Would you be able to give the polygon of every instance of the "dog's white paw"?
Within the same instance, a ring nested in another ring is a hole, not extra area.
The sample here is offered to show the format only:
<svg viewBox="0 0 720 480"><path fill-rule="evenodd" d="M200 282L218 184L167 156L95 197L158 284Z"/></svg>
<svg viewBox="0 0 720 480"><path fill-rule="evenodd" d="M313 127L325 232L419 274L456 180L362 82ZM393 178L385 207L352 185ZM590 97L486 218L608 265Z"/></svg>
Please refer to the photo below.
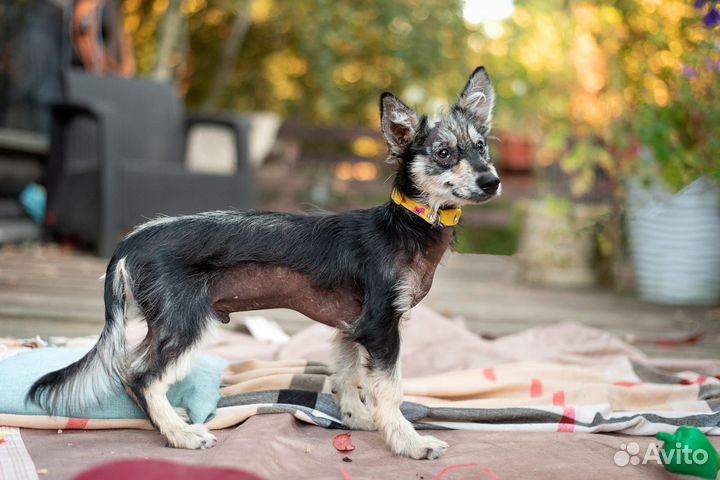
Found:
<svg viewBox="0 0 720 480"><path fill-rule="evenodd" d="M175 448L196 449L205 449L212 448L217 442L215 436L211 434L205 426L201 425L189 425L180 429L174 430L167 433L166 437L170 446Z"/></svg>
<svg viewBox="0 0 720 480"><path fill-rule="evenodd" d="M362 408L356 408L352 411L342 412L342 420L344 425L350 429L355 430L359 430L372 431L377 430L372 416L367 408L363 406Z"/></svg>
<svg viewBox="0 0 720 480"><path fill-rule="evenodd" d="M393 453L415 459L436 459L442 456L447 450L449 446L446 442L431 436L424 436L416 435L411 438L401 439L403 440L396 439L390 446Z"/></svg>

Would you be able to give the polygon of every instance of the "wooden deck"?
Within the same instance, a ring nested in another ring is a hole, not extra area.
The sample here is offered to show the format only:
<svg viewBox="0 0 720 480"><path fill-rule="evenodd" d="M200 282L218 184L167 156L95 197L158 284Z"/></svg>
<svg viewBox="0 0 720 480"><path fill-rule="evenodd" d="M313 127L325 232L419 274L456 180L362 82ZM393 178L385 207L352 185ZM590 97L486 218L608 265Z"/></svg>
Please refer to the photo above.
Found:
<svg viewBox="0 0 720 480"><path fill-rule="evenodd" d="M647 304L631 297L625 297L602 291L564 291L543 289L516 283L517 265L512 257L448 254L438 271L433 288L423 303L446 315L464 317L472 330L484 335L499 336L541 325L567 321L576 321L615 333L653 356L666 356L720 358L720 309L667 307ZM72 336L100 333L103 323L102 282L98 279L104 272L107 261L53 247L7 247L0 250L0 336L26 337L59 335ZM276 319L288 333L293 333L310 324L310 320L287 309L261 312Z"/></svg>

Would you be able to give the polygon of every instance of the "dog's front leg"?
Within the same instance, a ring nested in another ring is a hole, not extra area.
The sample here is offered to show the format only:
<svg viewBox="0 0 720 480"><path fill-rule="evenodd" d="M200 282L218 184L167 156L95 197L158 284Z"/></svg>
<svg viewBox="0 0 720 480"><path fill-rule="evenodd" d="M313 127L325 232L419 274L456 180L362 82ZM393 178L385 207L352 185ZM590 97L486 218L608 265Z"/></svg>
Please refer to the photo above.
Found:
<svg viewBox="0 0 720 480"><path fill-rule="evenodd" d="M367 350L369 358L368 384L375 404L374 417L376 428L382 432L387 443L393 453L416 459L435 459L444 454L448 447L448 443L431 436L422 436L417 433L412 425L402 414L400 410L403 394L399 360L400 346L400 320L403 314L391 302L367 302L375 308L369 308L354 332L354 338Z"/></svg>
<svg viewBox="0 0 720 480"><path fill-rule="evenodd" d="M375 419L378 429L383 432L386 442L394 453L416 459L436 459L443 455L449 446L446 442L431 436L422 436L417 433L412 425L402 414L400 410L400 405L402 401L402 386L399 363L389 369L373 370L370 374L370 381L373 394L376 402Z"/></svg>

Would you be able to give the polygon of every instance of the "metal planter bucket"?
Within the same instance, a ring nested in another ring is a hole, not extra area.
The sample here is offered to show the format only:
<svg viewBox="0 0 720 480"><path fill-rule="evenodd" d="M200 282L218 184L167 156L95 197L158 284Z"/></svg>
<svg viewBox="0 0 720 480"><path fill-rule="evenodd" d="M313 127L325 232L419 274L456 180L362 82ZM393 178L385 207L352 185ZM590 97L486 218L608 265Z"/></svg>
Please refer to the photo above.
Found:
<svg viewBox="0 0 720 480"><path fill-rule="evenodd" d="M639 293L642 298L653 302L676 305L715 305L720 303L720 187L701 177L678 193L673 193L658 182L649 186L642 185L638 179L632 179L627 186L627 226Z"/></svg>

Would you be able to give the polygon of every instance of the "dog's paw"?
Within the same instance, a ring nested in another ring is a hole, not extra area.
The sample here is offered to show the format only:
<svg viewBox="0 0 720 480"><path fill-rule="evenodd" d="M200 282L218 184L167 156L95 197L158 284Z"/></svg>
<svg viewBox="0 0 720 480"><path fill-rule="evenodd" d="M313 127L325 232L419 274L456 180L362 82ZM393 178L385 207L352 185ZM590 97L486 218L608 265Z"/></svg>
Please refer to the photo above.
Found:
<svg viewBox="0 0 720 480"><path fill-rule="evenodd" d="M418 436L403 442L398 442L390 447L395 454L409 457L415 459L428 459L432 460L441 457L447 450L449 446L446 442L431 436Z"/></svg>
<svg viewBox="0 0 720 480"><path fill-rule="evenodd" d="M217 442L215 436L211 434L205 426L201 425L189 425L181 429L174 430L167 433L166 437L170 446L175 448L196 449L205 449L212 448Z"/></svg>
<svg viewBox="0 0 720 480"><path fill-rule="evenodd" d="M357 408L353 411L342 412L342 423L348 428L352 430L357 430L372 431L376 430L375 422L367 408Z"/></svg>

